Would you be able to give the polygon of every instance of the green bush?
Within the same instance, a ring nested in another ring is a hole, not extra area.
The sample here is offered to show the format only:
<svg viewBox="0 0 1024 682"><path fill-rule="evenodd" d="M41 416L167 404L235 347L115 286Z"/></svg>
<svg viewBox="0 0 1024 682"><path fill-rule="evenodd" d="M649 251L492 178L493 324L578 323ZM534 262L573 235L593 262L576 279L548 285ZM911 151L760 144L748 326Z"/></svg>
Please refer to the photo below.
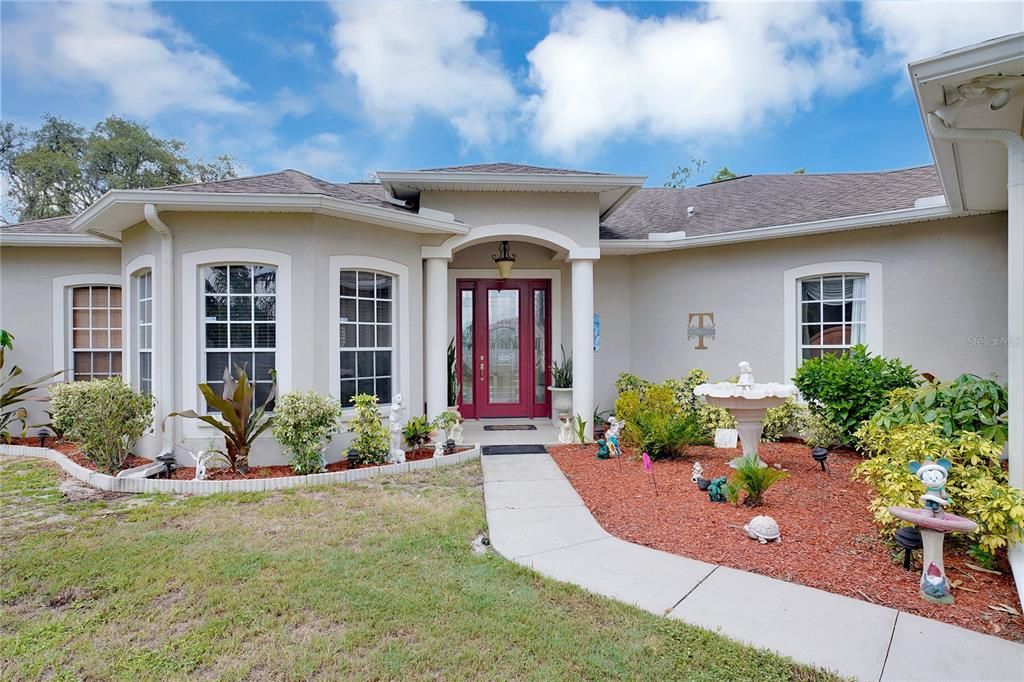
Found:
<svg viewBox="0 0 1024 682"><path fill-rule="evenodd" d="M727 491L727 498L734 504L738 503L739 495L736 489L741 490L745 495L743 502L746 506L759 506L763 504L765 492L779 481L787 477L787 473L768 466L762 466L757 458L753 456L747 456L740 460L730 485L734 487L732 492Z"/></svg>
<svg viewBox="0 0 1024 682"><path fill-rule="evenodd" d="M368 394L360 394L352 397L351 401L355 407L355 413L349 424L349 430L356 435L351 447L358 453L358 462L366 464L384 464L390 451L390 436L388 428L383 421L377 405L378 400L377 396Z"/></svg>
<svg viewBox="0 0 1024 682"><path fill-rule="evenodd" d="M842 445L843 441L841 430L822 416L808 411L799 432L805 443L811 447L822 447L830 449Z"/></svg>
<svg viewBox="0 0 1024 682"><path fill-rule="evenodd" d="M851 444L853 433L861 423L873 416L886 402L886 394L894 389L917 386L917 371L898 360L869 355L866 346L858 345L839 355L827 355L805 361L797 371L794 382L811 409L838 427L844 444Z"/></svg>
<svg viewBox="0 0 1024 682"><path fill-rule="evenodd" d="M963 432L975 432L1000 445L1007 441L1007 388L993 380L983 378L970 374L962 374L952 382L930 383L916 389L896 389L888 394L888 403L871 417L871 423L886 428L907 424L935 423L944 437L951 438Z"/></svg>
<svg viewBox="0 0 1024 682"><path fill-rule="evenodd" d="M763 422L762 441L775 442L788 435L796 435L802 433L807 417L807 409L802 405L789 398L783 405L766 410Z"/></svg>
<svg viewBox="0 0 1024 682"><path fill-rule="evenodd" d="M66 437L79 443L85 456L100 470L113 475L123 467L132 447L152 424L154 401L151 395L136 393L119 377L104 380L74 382L54 385L49 388L54 426L62 431Z"/></svg>
<svg viewBox="0 0 1024 682"><path fill-rule="evenodd" d="M693 387L709 381L708 375L700 369L693 369L682 380L670 379L661 384L656 384L632 374L621 373L615 383L619 393L615 406L615 416L628 422L632 420L631 416L642 410L653 410L662 412L695 415L704 438L712 438L715 428L735 428L735 420L727 410L709 405L702 397L693 394Z"/></svg>
<svg viewBox="0 0 1024 682"><path fill-rule="evenodd" d="M614 384L617 391L620 394L627 391L632 391L642 395L647 388L653 384L651 382L631 373L622 372L618 376Z"/></svg>
<svg viewBox="0 0 1024 682"><path fill-rule="evenodd" d="M682 453L687 445L707 442L704 434L698 423L695 415L655 411L639 412L632 421L627 421L625 428L626 440L649 454L652 459L665 459L677 457Z"/></svg>
<svg viewBox="0 0 1024 682"><path fill-rule="evenodd" d="M904 524L887 513L888 506L920 506L919 498L925 487L907 467L911 461L946 458L952 463L946 489L950 497L949 511L974 520L980 526L974 535L980 551L991 555L1008 543L1024 541L1024 492L1009 485L1006 473L999 463L1002 447L974 432L965 431L950 439L944 438L938 424L910 424L887 428L868 422L857 431L857 440L872 457L859 464L854 471L855 478L865 481L875 489L876 495L870 506L876 521L890 532Z"/></svg>
<svg viewBox="0 0 1024 682"><path fill-rule="evenodd" d="M416 417L410 418L403 429L403 437L406 444L409 448L414 449L420 448L430 441L433 426L427 419L425 415L421 415Z"/></svg>
<svg viewBox="0 0 1024 682"><path fill-rule="evenodd" d="M273 435L289 454L291 465L296 474L309 474L323 471L323 452L332 438L339 430L339 422L342 416L342 408L338 400L313 391L303 392L289 392L276 401L273 426Z"/></svg>

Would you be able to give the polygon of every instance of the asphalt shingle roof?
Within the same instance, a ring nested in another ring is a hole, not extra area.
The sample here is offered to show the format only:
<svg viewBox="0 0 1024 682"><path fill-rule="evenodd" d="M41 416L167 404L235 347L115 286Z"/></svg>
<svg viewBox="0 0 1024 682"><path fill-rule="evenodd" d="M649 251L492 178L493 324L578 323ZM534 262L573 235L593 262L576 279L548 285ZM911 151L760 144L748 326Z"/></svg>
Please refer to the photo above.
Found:
<svg viewBox="0 0 1024 682"><path fill-rule="evenodd" d="M934 166L922 166L903 170L863 173L746 176L723 182L682 189L644 188L637 191L600 225L602 239L645 239L649 233L684 231L689 237L912 208L916 199L939 195L942 191ZM318 194L402 212L412 212L385 200L382 186L371 183L331 183L294 170L219 181L155 188L161 191L290 194ZM51 234L69 234L72 215L0 226L2 233ZM433 169L437 171L549 173L569 174L577 171L510 164L484 164ZM686 217L690 205L696 210L693 217Z"/></svg>
<svg viewBox="0 0 1024 682"><path fill-rule="evenodd" d="M727 181L682 189L644 188L637 191L601 224L600 234L601 239L645 239L649 233L684 231L689 236L705 235L912 208L916 199L943 194L934 165L885 172L745 176ZM694 216L687 218L687 209L694 206Z"/></svg>

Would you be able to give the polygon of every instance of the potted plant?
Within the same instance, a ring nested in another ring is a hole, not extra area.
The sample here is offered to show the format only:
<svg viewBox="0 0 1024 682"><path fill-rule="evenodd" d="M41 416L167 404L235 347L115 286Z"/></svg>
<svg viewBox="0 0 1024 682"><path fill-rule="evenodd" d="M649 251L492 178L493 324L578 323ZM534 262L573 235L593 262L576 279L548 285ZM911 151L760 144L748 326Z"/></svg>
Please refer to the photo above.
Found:
<svg viewBox="0 0 1024 682"><path fill-rule="evenodd" d="M548 388L552 396L552 424L557 428L561 427L560 415L572 415L572 397L573 371L572 358L566 356L564 346L561 346L562 362L552 362L551 369L552 386Z"/></svg>

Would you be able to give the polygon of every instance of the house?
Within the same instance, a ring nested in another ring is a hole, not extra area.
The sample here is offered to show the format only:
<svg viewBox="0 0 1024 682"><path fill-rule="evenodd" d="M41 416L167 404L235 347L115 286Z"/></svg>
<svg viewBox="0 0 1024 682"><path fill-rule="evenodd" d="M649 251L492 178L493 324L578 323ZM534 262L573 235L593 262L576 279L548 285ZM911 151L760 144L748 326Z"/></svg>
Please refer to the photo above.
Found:
<svg viewBox="0 0 1024 682"><path fill-rule="evenodd" d="M1011 386L1011 434L1024 431L1024 359L1020 339L1024 333L1024 143L1019 141L1024 97L1004 76L1024 73L1024 33L911 64L910 71L936 164L883 172L748 176L685 189L646 188L644 177L503 163L379 172L380 183L331 183L294 170L229 180L145 190L112 190L79 215L26 222L0 228L0 326L17 334L16 360L31 375L61 369L72 380L119 375L158 398L160 417L173 410L204 409L196 383L220 381L226 366L245 365L257 383L257 399L268 394L273 369L281 391L312 389L346 400L358 392L376 393L385 407L400 392L415 413L437 414L449 404L447 352L451 340L457 349L458 403L467 419L551 417L550 365L564 347L575 363L572 413L589 416L597 406L612 407L617 373L628 371L653 379L677 377L697 366L719 379L734 375L739 360L750 361L759 380L786 381L802 360L859 343L947 379L963 372L998 375ZM216 432L197 420L170 420L141 441L138 452L151 457L178 444L202 449ZM268 433L254 448L254 464L280 461L281 451ZM1011 200L1007 191L1007 150L990 134L960 132L972 128L1008 129ZM494 258L505 245L515 257L510 278L499 279ZM1024 485L1019 451L1011 450L1016 484ZM343 442L328 454L339 458Z"/></svg>

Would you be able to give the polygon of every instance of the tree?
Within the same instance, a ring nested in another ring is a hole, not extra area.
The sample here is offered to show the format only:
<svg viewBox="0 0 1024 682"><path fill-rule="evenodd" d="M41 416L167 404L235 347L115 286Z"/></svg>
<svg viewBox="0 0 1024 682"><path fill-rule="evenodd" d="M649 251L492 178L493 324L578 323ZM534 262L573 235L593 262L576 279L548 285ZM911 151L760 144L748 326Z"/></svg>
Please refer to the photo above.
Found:
<svg viewBox="0 0 1024 682"><path fill-rule="evenodd" d="M0 171L4 176L6 188L5 200L22 221L79 213L110 189L133 189L194 182L204 182L235 177L234 158L224 154L211 161L187 158L185 144L179 140L158 138L143 124L112 116L100 122L90 131L68 120L45 114L39 129L17 129L10 121L0 125Z"/></svg>
<svg viewBox="0 0 1024 682"><path fill-rule="evenodd" d="M802 167L792 172L795 175L802 175L806 174L806 167Z"/></svg>
<svg viewBox="0 0 1024 682"><path fill-rule="evenodd" d="M727 166L723 166L715 175L711 177L710 182L714 183L736 178L738 175L731 171Z"/></svg>
<svg viewBox="0 0 1024 682"><path fill-rule="evenodd" d="M695 176L699 176L707 162L704 160L691 157L689 165L677 167L671 174L663 186L667 188L684 188L691 179Z"/></svg>

